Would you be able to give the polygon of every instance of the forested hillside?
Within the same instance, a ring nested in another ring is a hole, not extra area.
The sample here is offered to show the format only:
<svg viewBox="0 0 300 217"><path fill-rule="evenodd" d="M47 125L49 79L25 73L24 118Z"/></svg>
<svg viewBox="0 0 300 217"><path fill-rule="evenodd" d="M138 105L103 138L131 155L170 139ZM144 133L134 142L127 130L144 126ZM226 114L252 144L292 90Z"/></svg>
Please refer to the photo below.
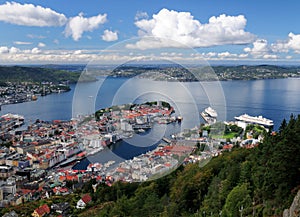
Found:
<svg viewBox="0 0 300 217"><path fill-rule="evenodd" d="M80 73L53 69L36 67L11 66L0 66L0 82L25 82L23 81L30 82L48 82L59 83L64 81L68 81L72 83L77 81L80 75Z"/></svg>

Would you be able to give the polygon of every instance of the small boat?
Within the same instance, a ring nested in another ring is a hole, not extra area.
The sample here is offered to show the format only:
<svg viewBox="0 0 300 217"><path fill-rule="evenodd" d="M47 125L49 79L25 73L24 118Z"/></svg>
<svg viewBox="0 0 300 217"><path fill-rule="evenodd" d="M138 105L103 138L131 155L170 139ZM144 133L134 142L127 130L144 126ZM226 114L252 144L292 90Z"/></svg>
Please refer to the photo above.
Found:
<svg viewBox="0 0 300 217"><path fill-rule="evenodd" d="M36 95L32 95L31 98L32 101L36 101L37 100L37 96Z"/></svg>

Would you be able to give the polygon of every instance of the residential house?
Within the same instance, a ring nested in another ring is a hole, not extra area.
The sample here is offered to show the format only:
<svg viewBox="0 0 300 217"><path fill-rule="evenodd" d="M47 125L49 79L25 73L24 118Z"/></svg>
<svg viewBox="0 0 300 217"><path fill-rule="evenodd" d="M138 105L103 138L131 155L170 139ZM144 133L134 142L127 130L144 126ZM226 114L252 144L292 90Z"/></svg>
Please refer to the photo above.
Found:
<svg viewBox="0 0 300 217"><path fill-rule="evenodd" d="M13 175L14 174L14 170L12 166L4 165L0 165L0 179L5 179Z"/></svg>
<svg viewBox="0 0 300 217"><path fill-rule="evenodd" d="M90 195L89 194L85 194L77 203L76 208L79 209L84 209L88 203L90 203L92 199Z"/></svg>
<svg viewBox="0 0 300 217"><path fill-rule="evenodd" d="M70 206L68 202L64 202L62 203L56 204L52 204L51 207L51 209L57 213L62 214L64 216L68 213Z"/></svg>
<svg viewBox="0 0 300 217"><path fill-rule="evenodd" d="M34 210L34 212L32 214L33 217L41 217L45 216L45 215L50 213L50 209L48 205L46 204L43 205Z"/></svg>
<svg viewBox="0 0 300 217"><path fill-rule="evenodd" d="M18 217L18 215L14 210L10 212L3 215L3 217Z"/></svg>

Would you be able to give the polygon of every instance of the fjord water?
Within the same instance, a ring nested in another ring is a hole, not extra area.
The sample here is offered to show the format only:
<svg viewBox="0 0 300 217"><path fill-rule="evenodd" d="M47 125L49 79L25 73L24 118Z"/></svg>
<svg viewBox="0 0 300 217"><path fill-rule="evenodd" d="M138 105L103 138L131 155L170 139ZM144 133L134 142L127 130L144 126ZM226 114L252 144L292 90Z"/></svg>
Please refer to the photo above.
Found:
<svg viewBox="0 0 300 217"><path fill-rule="evenodd" d="M71 119L75 109L78 114L89 114L101 108L105 108L113 105L131 103L140 103L148 101L163 100L168 101L176 109L176 115L183 115L183 121L181 125L173 124L167 127L160 125L155 127L152 131L118 143L112 147L112 152L107 150L89 158L90 162L99 161L100 156L102 162L109 160L119 161L123 159L131 158L156 146L162 136L168 136L173 133L199 125L202 120L199 113L209 106L217 110L223 120L234 120L234 117L245 113L255 116L261 115L274 121L274 129L278 129L283 118L288 119L292 113L296 115L300 114L300 79L296 78L243 81L201 82L177 82L155 81L144 79L110 78L100 78L95 82L81 83L79 88L75 89L75 85L71 86L72 90L66 93L54 94L43 97L39 97L37 101L2 106L0 114L13 113L24 115L26 121L28 125L37 119L44 120L67 120Z"/></svg>
<svg viewBox="0 0 300 217"><path fill-rule="evenodd" d="M235 116L246 113L255 116L260 115L274 120L274 129L278 128L283 118L289 119L291 113L296 115L300 113L300 79L298 78L243 81L220 81L224 93L225 105L222 101L218 102L218 98L210 99L208 95L215 91L215 86L220 85L215 82L202 82L200 86L205 86L205 89L200 87L198 82L175 82L153 81L145 79L107 78L103 84L101 81L101 86L94 102L88 97L99 88L100 77L98 82L83 83L80 92L85 91L79 97L86 97L86 102L82 105L87 114L98 109L108 107L113 104L136 103L154 100L159 98L169 100L172 105L181 109L180 112L184 119L184 127L193 127L203 121L198 114L190 114L191 107L195 107L196 103L198 113L210 105L216 109L218 113L222 112L226 112L226 120L233 120ZM24 115L27 123L33 122L37 119L46 120L68 120L72 118L72 107L75 85L71 85L72 90L66 93L54 94L43 97L38 97L37 101L28 102L20 104L3 105L0 114L13 113ZM172 93L172 97L165 96ZM200 119L193 119L198 116ZM142 94L137 93L142 90ZM225 107L226 111L222 111Z"/></svg>

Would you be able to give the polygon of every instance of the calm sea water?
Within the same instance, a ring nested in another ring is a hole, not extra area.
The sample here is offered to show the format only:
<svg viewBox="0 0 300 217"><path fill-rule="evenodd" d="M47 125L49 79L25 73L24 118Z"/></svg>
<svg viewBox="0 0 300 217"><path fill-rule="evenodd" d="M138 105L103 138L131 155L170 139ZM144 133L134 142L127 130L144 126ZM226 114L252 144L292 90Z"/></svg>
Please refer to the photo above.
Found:
<svg viewBox="0 0 300 217"><path fill-rule="evenodd" d="M147 101L166 100L176 109L176 115L183 115L183 121L181 125L171 125L167 127L161 125L154 128L150 133L146 133L124 141L113 146L113 152L108 150L101 153L101 159L105 160L112 159L117 161L123 158L130 158L153 147L160 139L164 135L168 136L172 133L199 125L202 120L199 113L208 106L210 106L217 110L220 120L234 120L234 117L245 113L256 116L261 115L274 121L274 129L278 129L283 118L289 119L291 113L296 114L300 114L300 79L296 78L286 79L272 79L266 80L244 81L204 82L173 82L153 81L145 79L107 78L99 78L98 82L84 83L78 84L77 86L73 85L71 92L50 95L43 97L39 97L37 101L3 106L0 114L13 113L24 115L27 123L29 124L37 119L46 120L52 120L57 119L64 120L68 120L80 114L89 114L99 109L115 105L129 103L139 103ZM96 155L88 159L94 161L99 160L100 156Z"/></svg>

